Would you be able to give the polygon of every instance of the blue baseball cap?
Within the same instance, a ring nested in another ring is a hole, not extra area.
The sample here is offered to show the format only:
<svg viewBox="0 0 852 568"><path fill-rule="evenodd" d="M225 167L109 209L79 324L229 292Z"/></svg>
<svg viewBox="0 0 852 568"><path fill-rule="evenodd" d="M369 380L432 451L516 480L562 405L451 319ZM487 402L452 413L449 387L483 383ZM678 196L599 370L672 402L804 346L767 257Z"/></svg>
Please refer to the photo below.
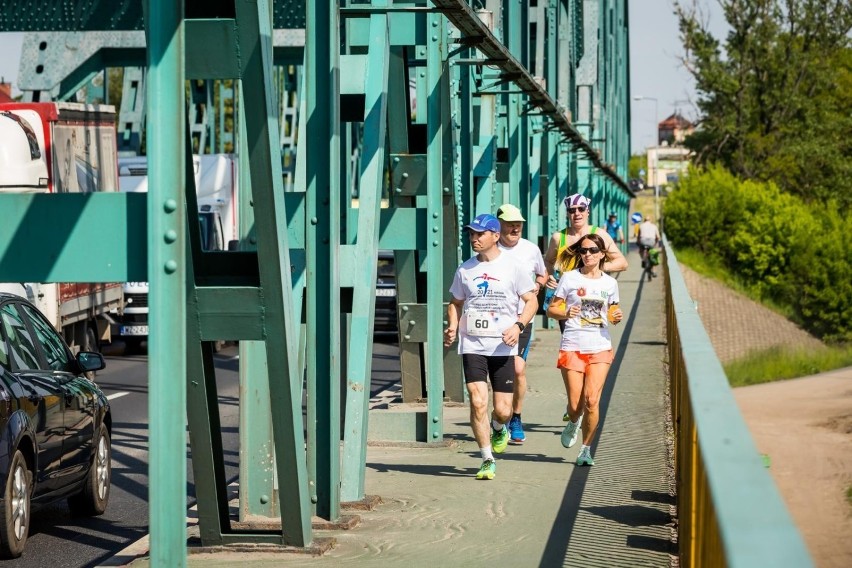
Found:
<svg viewBox="0 0 852 568"><path fill-rule="evenodd" d="M492 232L499 233L501 230L500 222L494 215L488 214L479 215L470 223L466 227L474 231L479 232L491 231Z"/></svg>

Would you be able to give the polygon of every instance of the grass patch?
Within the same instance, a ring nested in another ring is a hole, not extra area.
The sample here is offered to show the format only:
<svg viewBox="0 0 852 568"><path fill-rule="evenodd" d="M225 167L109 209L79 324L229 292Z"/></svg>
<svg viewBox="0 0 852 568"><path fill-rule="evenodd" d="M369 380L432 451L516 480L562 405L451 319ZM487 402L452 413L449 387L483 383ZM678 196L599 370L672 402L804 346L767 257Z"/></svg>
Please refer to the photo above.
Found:
<svg viewBox="0 0 852 568"><path fill-rule="evenodd" d="M731 387L744 386L800 377L825 372L852 365L852 344L842 346L829 346L819 350L797 351L778 347L756 352L724 366Z"/></svg>
<svg viewBox="0 0 852 568"><path fill-rule="evenodd" d="M846 491L846 499L850 506L852 506L852 486L849 486Z"/></svg>

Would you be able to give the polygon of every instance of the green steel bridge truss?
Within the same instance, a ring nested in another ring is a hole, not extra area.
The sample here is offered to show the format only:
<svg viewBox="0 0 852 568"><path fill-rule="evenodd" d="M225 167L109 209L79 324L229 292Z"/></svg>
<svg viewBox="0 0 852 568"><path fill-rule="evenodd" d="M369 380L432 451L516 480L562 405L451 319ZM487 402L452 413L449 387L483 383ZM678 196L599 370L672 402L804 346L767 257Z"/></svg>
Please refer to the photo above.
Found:
<svg viewBox="0 0 852 568"><path fill-rule="evenodd" d="M188 418L201 537L205 544L267 543L312 546L311 516L340 520L342 502L363 500L367 439L442 443L444 400L465 400L459 358L441 345L447 289L456 265L471 252L460 228L473 216L512 201L525 212L527 237L542 246L566 222L560 199L575 191L591 196L596 223L614 209L625 224L631 194L624 182L629 154L627 11L625 0L462 1L372 2L59 0L37 3L2 1L0 31L28 31L19 84L29 100L106 100L102 71L111 67L125 67L119 124L122 152L140 153L144 134L149 162L149 194L0 195L5 223L0 228L0 281L149 281L150 519L152 565L185 565L185 425ZM232 147L238 153L241 200L239 252L202 252L195 211L192 147L214 151ZM281 516L281 530L258 530L230 520L211 345L219 340L241 341L240 515ZM369 410L377 257L379 249L394 250L404 411ZM236 117L233 128L225 125L226 108Z"/></svg>

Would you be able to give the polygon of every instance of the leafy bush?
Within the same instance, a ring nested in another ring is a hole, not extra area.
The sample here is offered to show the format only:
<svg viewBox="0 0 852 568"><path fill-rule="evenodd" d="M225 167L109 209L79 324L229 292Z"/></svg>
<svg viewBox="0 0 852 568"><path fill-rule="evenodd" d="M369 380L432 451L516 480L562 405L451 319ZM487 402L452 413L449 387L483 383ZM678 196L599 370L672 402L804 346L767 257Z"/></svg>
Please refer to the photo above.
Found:
<svg viewBox="0 0 852 568"><path fill-rule="evenodd" d="M852 339L852 253L836 203L817 209L794 196L783 192L772 182L741 181L721 167L711 166L705 170L692 171L664 203L666 235L675 248L693 248L726 267L741 281L751 294L790 307L796 321L810 332L828 341L842 341Z"/></svg>

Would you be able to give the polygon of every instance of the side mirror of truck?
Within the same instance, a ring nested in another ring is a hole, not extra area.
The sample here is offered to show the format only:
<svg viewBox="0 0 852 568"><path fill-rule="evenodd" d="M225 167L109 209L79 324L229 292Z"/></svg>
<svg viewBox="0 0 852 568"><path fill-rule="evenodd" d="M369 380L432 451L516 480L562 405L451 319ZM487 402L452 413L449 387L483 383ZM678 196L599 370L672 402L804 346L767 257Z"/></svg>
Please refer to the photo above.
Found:
<svg viewBox="0 0 852 568"><path fill-rule="evenodd" d="M227 249L230 252L234 252L239 251L239 240L232 240L228 242Z"/></svg>

